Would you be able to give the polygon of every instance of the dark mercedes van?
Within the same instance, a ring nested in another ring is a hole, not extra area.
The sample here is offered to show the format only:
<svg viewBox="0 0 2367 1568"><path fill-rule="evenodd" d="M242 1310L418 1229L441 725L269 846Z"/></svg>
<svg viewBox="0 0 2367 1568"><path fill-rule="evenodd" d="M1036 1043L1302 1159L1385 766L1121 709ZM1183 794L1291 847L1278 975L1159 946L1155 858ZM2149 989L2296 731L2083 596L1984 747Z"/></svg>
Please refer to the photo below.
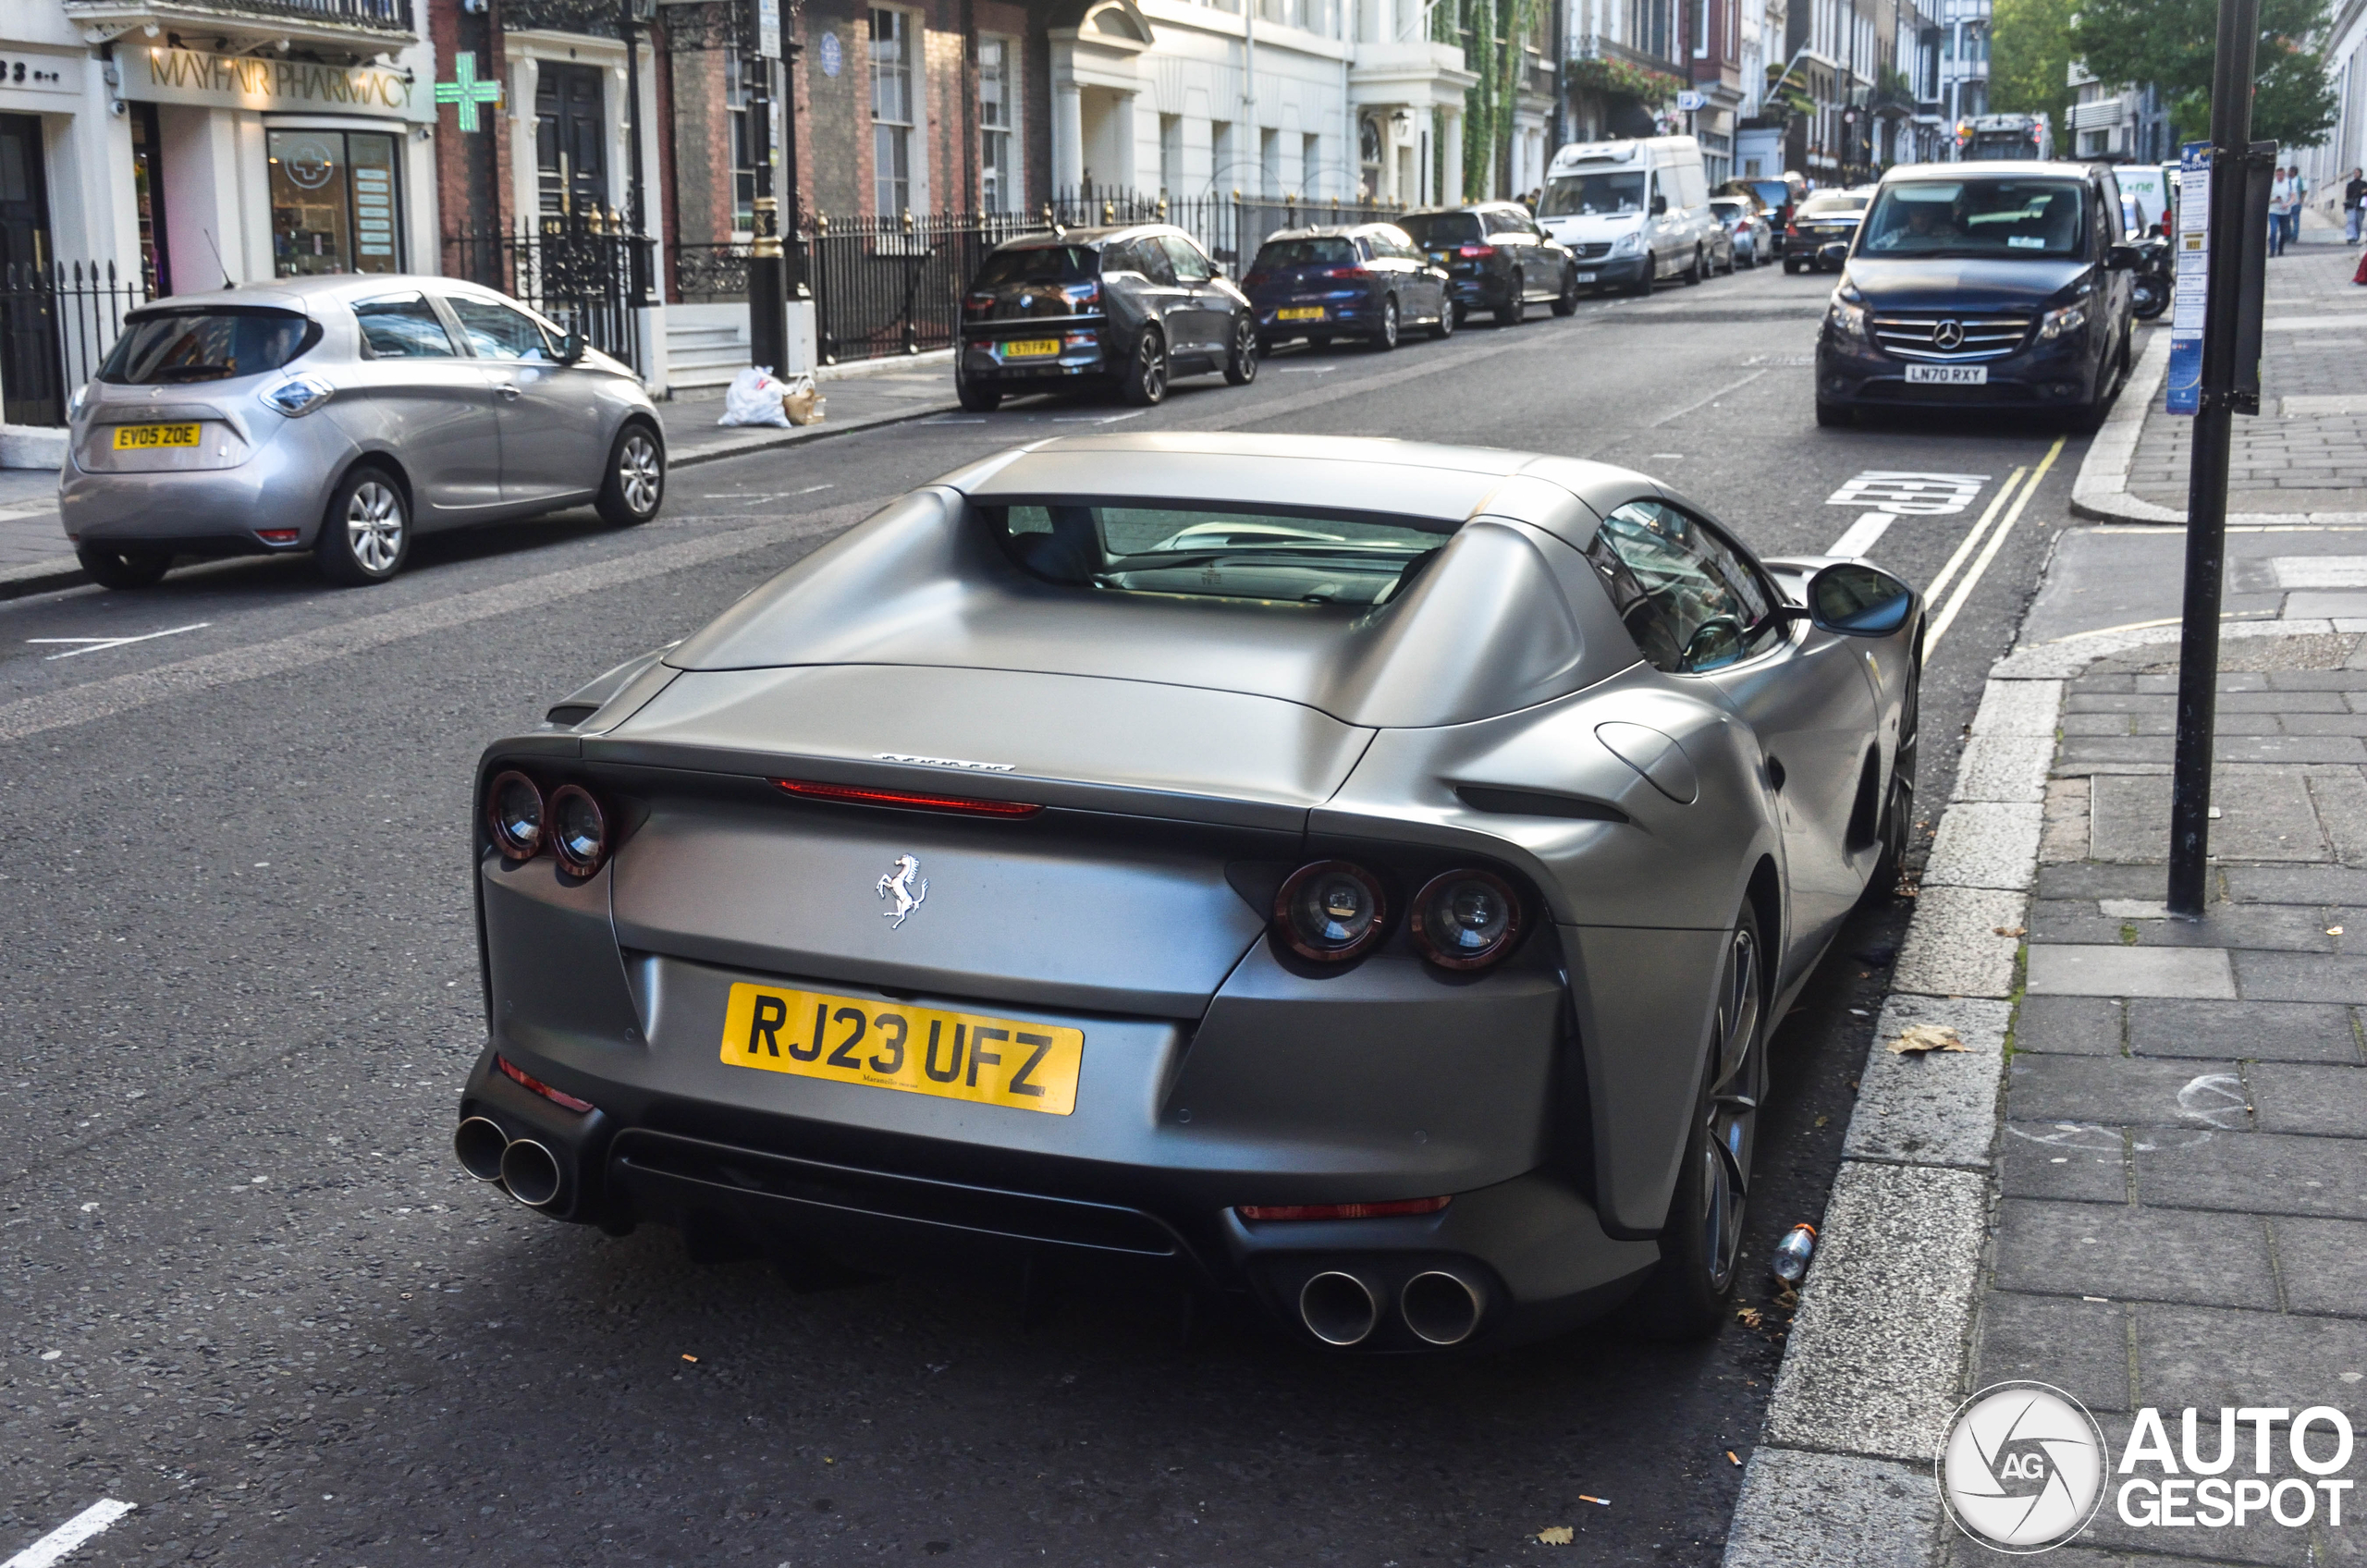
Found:
<svg viewBox="0 0 2367 1568"><path fill-rule="evenodd" d="M2118 189L2109 166L2063 163L1994 162L1899 166L1885 174L1858 227L1819 337L1815 409L1820 425L1847 423L1858 409L1902 406L2058 411L2081 429L2099 424L2130 367L2132 269L2139 257L2123 225Z"/></svg>

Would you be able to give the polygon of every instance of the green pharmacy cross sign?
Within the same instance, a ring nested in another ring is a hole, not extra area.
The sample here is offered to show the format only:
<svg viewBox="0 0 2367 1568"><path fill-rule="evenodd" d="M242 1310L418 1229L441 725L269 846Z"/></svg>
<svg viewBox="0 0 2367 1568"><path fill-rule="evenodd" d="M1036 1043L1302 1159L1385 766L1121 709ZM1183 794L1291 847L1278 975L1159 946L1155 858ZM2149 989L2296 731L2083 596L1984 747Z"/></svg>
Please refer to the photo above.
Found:
<svg viewBox="0 0 2367 1568"><path fill-rule="evenodd" d="M499 105L503 96L502 85L497 80L479 80L476 74L476 56L473 51L458 54L455 63L456 81L435 84L435 100L439 104L449 104L457 105L458 129L463 132L476 132L479 129L478 104Z"/></svg>

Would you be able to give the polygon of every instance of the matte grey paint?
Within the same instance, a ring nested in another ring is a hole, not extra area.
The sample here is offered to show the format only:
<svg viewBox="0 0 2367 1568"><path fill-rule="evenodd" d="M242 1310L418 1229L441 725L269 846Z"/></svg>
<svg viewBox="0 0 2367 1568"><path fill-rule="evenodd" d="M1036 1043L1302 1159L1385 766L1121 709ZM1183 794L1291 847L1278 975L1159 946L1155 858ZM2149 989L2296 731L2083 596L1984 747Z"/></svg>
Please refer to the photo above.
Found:
<svg viewBox="0 0 2367 1568"><path fill-rule="evenodd" d="M636 818L602 886L639 1009L599 1029L554 1002L562 1028L497 1016L496 1033L626 1123L660 1104L747 1140L823 1140L844 1159L1145 1207L1231 1252L1270 1293L1310 1256L1279 1229L1215 1221L1224 1205L1420 1196L1516 1192L1473 1256L1529 1311L1576 1310L1647 1266L1661 1226L1704 1064L1723 942L1762 871L1778 889L1767 933L1786 1002L1874 861L1843 842L1858 771L1870 747L1888 782L1914 637L1846 638L1797 622L1759 659L1709 675L1666 675L1641 663L1581 550L1602 510L1661 491L1638 474L1567 459L1335 438L1097 435L1003 454L916 492L778 577L654 665L607 682L600 713L533 746L546 775L588 776ZM1282 609L1059 589L1018 572L970 511L975 500L1065 495L1462 513L1470 520L1417 588L1381 610ZM717 1059L722 992L735 975L1060 1019L1089 1035L1077 1115L1060 1118L724 1067ZM1471 981L1442 982L1397 929L1373 955L1336 972L1284 962L1263 934L1273 887L1292 864L1346 854L1411 877L1456 864L1495 864L1527 883L1542 904L1516 957ZM1015 823L810 802L774 789L782 776L1044 804L1041 815ZM932 892L901 931L879 918L875 880L901 853L918 855ZM1574 1072L1585 1083L1591 1169L1565 1170L1570 1131L1553 1120ZM488 962L498 975L536 935L513 903L487 921ZM1350 1233L1412 1257L1452 1227L1378 1225ZM484 901L546 884L487 861ZM1458 790L1501 805L1545 797L1595 815L1480 809ZM881 759L880 753L1007 766L995 773ZM1775 744L1793 751L1779 791L1765 761ZM486 752L487 771L530 751L506 741ZM1784 562L1776 578L1797 598L1801 563Z"/></svg>

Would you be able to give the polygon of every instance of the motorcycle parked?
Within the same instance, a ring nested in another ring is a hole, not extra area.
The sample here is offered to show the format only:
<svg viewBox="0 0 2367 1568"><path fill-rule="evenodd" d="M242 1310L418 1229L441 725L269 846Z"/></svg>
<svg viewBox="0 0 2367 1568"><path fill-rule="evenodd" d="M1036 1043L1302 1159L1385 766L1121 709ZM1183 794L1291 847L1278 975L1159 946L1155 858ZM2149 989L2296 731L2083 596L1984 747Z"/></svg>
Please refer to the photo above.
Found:
<svg viewBox="0 0 2367 1568"><path fill-rule="evenodd" d="M2173 285L2169 243L2165 238L2156 235L2138 242L2140 260L2132 274L2134 315L2139 319L2152 320L2160 316L2171 302Z"/></svg>

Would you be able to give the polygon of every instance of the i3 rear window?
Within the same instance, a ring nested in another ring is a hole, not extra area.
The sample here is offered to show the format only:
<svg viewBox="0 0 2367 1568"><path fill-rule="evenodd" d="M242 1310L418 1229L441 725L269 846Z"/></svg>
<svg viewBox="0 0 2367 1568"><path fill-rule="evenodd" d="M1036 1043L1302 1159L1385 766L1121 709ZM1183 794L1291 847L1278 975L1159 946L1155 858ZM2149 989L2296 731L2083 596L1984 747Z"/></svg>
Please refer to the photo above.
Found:
<svg viewBox="0 0 2367 1568"><path fill-rule="evenodd" d="M1254 264L1255 270L1267 271L1310 265L1355 265L1359 260L1354 240L1345 238L1327 237L1270 242L1260 250Z"/></svg>
<svg viewBox="0 0 2367 1568"><path fill-rule="evenodd" d="M194 309L144 312L130 318L98 374L98 380L112 385L174 385L245 377L280 369L318 342L320 329L307 317L294 312L258 307L212 306Z"/></svg>
<svg viewBox="0 0 2367 1568"><path fill-rule="evenodd" d="M996 251L986 260L974 286L983 289L1014 284L1054 284L1090 281L1098 276L1098 258L1090 248L1080 246L1038 246Z"/></svg>
<svg viewBox="0 0 2367 1568"><path fill-rule="evenodd" d="M1283 607L1337 605L1366 606L1388 603L1429 565L1453 531L1453 525L1366 514L1278 511L1262 508L1171 508L1048 501L982 508L988 526L1018 567L1044 582L1107 593L1251 601Z"/></svg>

